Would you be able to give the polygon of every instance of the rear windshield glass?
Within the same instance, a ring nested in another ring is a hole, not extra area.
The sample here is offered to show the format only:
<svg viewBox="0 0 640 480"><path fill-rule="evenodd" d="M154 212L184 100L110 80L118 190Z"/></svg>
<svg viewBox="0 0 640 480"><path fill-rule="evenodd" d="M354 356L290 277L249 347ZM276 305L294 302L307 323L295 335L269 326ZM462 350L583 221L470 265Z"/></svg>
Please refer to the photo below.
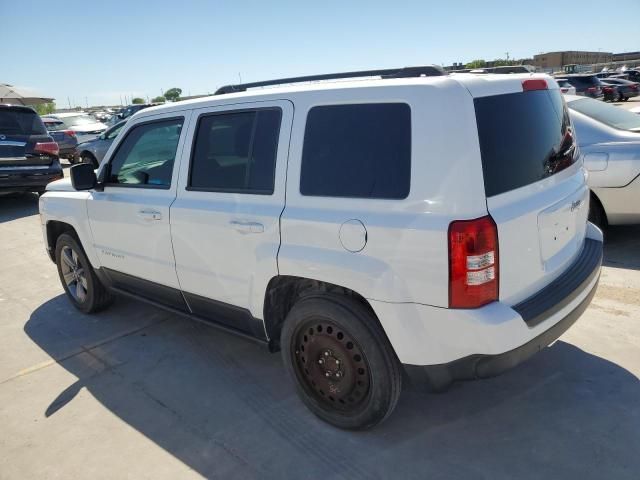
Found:
<svg viewBox="0 0 640 480"><path fill-rule="evenodd" d="M484 97L474 100L481 151L486 196L489 197L531 184L550 176L566 168L576 161L577 155L572 128L564 101L559 90L540 90L526 92Z"/></svg>
<svg viewBox="0 0 640 480"><path fill-rule="evenodd" d="M7 135L42 135L47 134L41 119L36 113L20 109L6 109L2 108L0 111L0 134Z"/></svg>
<svg viewBox="0 0 640 480"><path fill-rule="evenodd" d="M628 111L620 107L608 104L594 99L585 98L569 102L569 108L585 115L616 129L637 131L640 130L640 115Z"/></svg>
<svg viewBox="0 0 640 480"><path fill-rule="evenodd" d="M77 116L64 117L64 118L60 119L69 127L92 124L97 123L97 121L92 117L88 115L79 115Z"/></svg>

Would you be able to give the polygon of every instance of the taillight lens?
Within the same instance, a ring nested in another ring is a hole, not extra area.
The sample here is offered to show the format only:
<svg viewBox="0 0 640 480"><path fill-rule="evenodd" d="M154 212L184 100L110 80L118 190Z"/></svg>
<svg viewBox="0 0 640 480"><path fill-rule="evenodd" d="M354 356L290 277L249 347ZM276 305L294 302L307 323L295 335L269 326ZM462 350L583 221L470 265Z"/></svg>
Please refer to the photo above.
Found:
<svg viewBox="0 0 640 480"><path fill-rule="evenodd" d="M76 136L76 135L75 131L69 130L65 130L64 133L69 136L75 138Z"/></svg>
<svg viewBox="0 0 640 480"><path fill-rule="evenodd" d="M449 308L476 308L498 299L499 273L498 237L496 224L490 216L486 216L477 219L452 222L449 227Z"/></svg>
<svg viewBox="0 0 640 480"><path fill-rule="evenodd" d="M597 90L596 87L589 87L588 89L587 87L587 92L592 93L596 93Z"/></svg>
<svg viewBox="0 0 640 480"><path fill-rule="evenodd" d="M55 142L41 142L35 144L34 148L34 152L49 155L53 155L55 156L59 154L59 145Z"/></svg>

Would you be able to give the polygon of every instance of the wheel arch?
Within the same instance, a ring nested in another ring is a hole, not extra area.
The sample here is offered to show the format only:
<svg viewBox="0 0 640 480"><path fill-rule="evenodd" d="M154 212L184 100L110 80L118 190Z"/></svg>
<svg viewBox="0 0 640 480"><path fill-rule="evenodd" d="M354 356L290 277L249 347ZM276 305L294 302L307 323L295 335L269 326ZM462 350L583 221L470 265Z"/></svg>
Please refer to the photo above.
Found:
<svg viewBox="0 0 640 480"><path fill-rule="evenodd" d="M71 235L81 244L79 237L74 227L68 223L56 220L49 220L46 225L47 251L50 259L55 263L55 254L56 242L60 235L66 233Z"/></svg>
<svg viewBox="0 0 640 480"><path fill-rule="evenodd" d="M604 206L604 205L598 196L593 190L594 189L590 189L590 201L596 203L600 209L602 213L603 217L603 226L607 226L608 224L608 219L607 212Z"/></svg>
<svg viewBox="0 0 640 480"><path fill-rule="evenodd" d="M352 298L362 305L372 316L378 324L386 336L386 333L377 315L367 299L354 290L335 284L310 278L285 275L280 275L272 277L267 286L264 299L263 314L265 330L270 341L271 351L279 351L280 333L287 315L295 303L301 299L311 296L325 294L344 295Z"/></svg>

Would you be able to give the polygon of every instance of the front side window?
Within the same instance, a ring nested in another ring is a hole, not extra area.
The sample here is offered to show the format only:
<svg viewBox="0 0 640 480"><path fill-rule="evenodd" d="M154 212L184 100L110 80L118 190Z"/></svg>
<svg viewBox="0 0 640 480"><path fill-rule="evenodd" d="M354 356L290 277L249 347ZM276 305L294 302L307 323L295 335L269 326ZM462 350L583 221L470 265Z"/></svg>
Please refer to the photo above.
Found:
<svg viewBox="0 0 640 480"><path fill-rule="evenodd" d="M320 106L311 109L308 114L304 140L300 186L301 195L312 196L391 199L403 199L408 196L410 188L411 150L411 114L409 106L403 103L381 103Z"/></svg>
<svg viewBox="0 0 640 480"><path fill-rule="evenodd" d="M106 132L105 135L105 139L110 140L112 140L117 137L117 136L120 132L126 123L127 122L122 122L118 124L117 124Z"/></svg>
<svg viewBox="0 0 640 480"><path fill-rule="evenodd" d="M147 186L161 188L169 188L171 181L174 162L183 122L183 118L167 120L143 124L133 127L119 146L110 164L110 169L107 183L122 185Z"/></svg>
<svg viewBox="0 0 640 480"><path fill-rule="evenodd" d="M274 176L277 147L282 113L280 109L260 109L256 110L222 113L203 116L199 119L192 157L188 189L193 190L248 193L259 194L272 194L274 190Z"/></svg>

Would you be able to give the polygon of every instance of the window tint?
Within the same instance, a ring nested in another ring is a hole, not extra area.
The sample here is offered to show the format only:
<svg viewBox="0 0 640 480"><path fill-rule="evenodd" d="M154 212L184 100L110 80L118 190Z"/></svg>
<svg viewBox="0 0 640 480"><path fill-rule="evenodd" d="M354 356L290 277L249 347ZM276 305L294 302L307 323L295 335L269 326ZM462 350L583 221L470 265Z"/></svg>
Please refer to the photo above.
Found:
<svg viewBox="0 0 640 480"><path fill-rule="evenodd" d="M488 197L531 184L554 174L570 166L576 159L577 150L571 125L565 104L559 90L540 90L527 92L481 97L474 100L484 176L485 193Z"/></svg>
<svg viewBox="0 0 640 480"><path fill-rule="evenodd" d="M44 119L44 123L47 130L50 131L57 131L66 130L66 128L65 124L61 121L50 121L46 119Z"/></svg>
<svg viewBox="0 0 640 480"><path fill-rule="evenodd" d="M127 122L122 122L112 127L105 133L104 138L110 140L115 139L126 123Z"/></svg>
<svg viewBox="0 0 640 480"><path fill-rule="evenodd" d="M300 189L303 195L316 196L400 199L408 197L410 186L411 141L410 109L408 104L357 104L314 107L309 111L304 140Z"/></svg>
<svg viewBox="0 0 640 480"><path fill-rule="evenodd" d="M170 186L174 161L181 130L183 119L181 118L139 125L130 130L120 145L111 163L108 183L128 185L144 185L167 188Z"/></svg>
<svg viewBox="0 0 640 480"><path fill-rule="evenodd" d="M272 194L274 189L274 171L281 117L281 109L259 109L261 110L224 113L204 116L199 120L196 139L192 157L189 188L194 190L243 192L261 194Z"/></svg>
<svg viewBox="0 0 640 480"><path fill-rule="evenodd" d="M9 135L46 135L47 132L41 119L35 112L20 108L4 107L0 109L0 134Z"/></svg>

